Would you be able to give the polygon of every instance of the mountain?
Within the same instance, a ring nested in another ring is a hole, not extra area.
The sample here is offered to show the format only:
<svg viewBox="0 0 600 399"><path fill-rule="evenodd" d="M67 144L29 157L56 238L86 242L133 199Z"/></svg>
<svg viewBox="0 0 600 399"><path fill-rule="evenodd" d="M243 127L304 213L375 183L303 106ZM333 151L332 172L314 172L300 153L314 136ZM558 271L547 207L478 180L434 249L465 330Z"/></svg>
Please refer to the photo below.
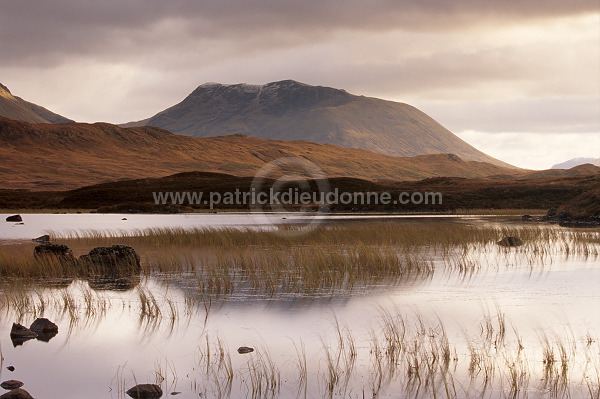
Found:
<svg viewBox="0 0 600 399"><path fill-rule="evenodd" d="M9 89L0 83L0 116L17 120L38 123L68 123L73 121L60 115L56 114L41 106L26 101L19 97L13 96Z"/></svg>
<svg viewBox="0 0 600 399"><path fill-rule="evenodd" d="M585 164L591 164L596 166L600 166L600 158L574 158L569 160L552 166L550 169L570 169L577 166Z"/></svg>
<svg viewBox="0 0 600 399"><path fill-rule="evenodd" d="M166 129L174 133L197 137L207 137L240 134L267 139L288 140L307 140L312 142L333 144L348 148L360 148L392 156L405 157L429 154L452 153L466 160L487 162L506 167L512 167L481 152L459 138L423 112L407 104L354 95L342 90L326 87L309 85L290 80L265 84L261 86L244 84L227 85L212 83L202 84L181 102L145 120L124 124L125 127L152 126Z"/></svg>
<svg viewBox="0 0 600 399"><path fill-rule="evenodd" d="M511 174L517 171L488 163L475 161L465 161L453 154L435 154L404 158L388 156L365 150L344 148L335 145L296 141L268 140L238 135L209 138L199 138L177 135L159 128L149 127L124 128L105 123L34 124L0 117L0 157L3 161L0 167L0 179L5 189L30 189L55 190L70 189L93 184L124 179L160 177L180 172L196 171L225 173L240 176L253 176L265 163L283 157L302 157L315 163L329 177L352 177L375 181L417 180L437 176L476 177Z"/></svg>

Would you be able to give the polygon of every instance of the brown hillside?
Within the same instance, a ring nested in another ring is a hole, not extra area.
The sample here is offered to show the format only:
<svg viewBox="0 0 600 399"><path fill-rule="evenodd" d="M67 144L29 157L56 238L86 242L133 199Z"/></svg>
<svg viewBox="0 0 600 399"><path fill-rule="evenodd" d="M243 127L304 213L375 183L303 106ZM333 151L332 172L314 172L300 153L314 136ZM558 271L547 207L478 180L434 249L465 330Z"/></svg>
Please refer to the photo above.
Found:
<svg viewBox="0 0 600 399"><path fill-rule="evenodd" d="M519 178L525 179L546 178L571 177L585 175L591 175L600 173L600 167L590 164L583 164L567 169L550 169L538 171L530 172L524 172Z"/></svg>
<svg viewBox="0 0 600 399"><path fill-rule="evenodd" d="M0 116L23 121L37 123L65 123L72 122L71 120L52 112L45 108L27 101L26 101L19 97L13 96L9 89L0 83Z"/></svg>
<svg viewBox="0 0 600 399"><path fill-rule="evenodd" d="M452 154L441 154L402 158L387 156L365 150L343 148L338 146L300 141L285 141L267 140L237 135L209 138L198 138L176 135L162 129L149 127L123 128L106 123L86 124L33 124L0 117L0 180L4 189L64 190L104 182L125 179L159 177L185 171L221 172L239 176L251 176L267 162L283 157L303 157L315 163L330 177L346 176L376 181L416 180L437 176L476 177L514 173L514 169L508 169L482 162L464 161Z"/></svg>
<svg viewBox="0 0 600 399"><path fill-rule="evenodd" d="M484 178L473 179L440 177L416 181L394 182L375 182L352 178L330 178L331 188L344 192L386 192L391 194L391 198L398 198L399 192L431 192L442 193L443 203L406 205L398 204L337 204L330 208L335 211L367 210L374 211L415 211L448 210L462 208L480 208L544 209L569 204L568 210L579 216L583 208L590 214L597 214L597 203L600 186L600 175L575 177L522 180L492 180ZM249 192L253 178L203 172L187 172L161 178L140 179L99 184L63 192L10 190L0 190L0 208L41 208L94 209L101 208L105 211L121 211L138 210L146 212L168 211L172 204L168 202L157 206L154 202L154 192L174 192L197 191L221 193L238 191ZM218 208L248 209L248 204L219 204ZM210 206L204 202L194 205L183 203L184 211L190 207L204 209ZM317 185L313 182L309 185L314 191ZM291 186L300 186L292 182Z"/></svg>

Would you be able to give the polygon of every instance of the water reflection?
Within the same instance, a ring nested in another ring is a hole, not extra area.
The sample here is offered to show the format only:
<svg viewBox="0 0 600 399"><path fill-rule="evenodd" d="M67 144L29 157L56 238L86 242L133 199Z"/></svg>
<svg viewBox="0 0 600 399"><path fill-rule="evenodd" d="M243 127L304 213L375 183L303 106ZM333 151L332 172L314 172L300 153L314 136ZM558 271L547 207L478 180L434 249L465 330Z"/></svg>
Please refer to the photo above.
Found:
<svg viewBox="0 0 600 399"><path fill-rule="evenodd" d="M232 398L253 397L327 397L331 398L394 397L408 398L453 397L582 397L600 390L600 319L596 310L600 300L600 266L597 261L598 245L552 246L542 242L508 250L487 244L411 249L410 258L389 265L414 265L403 269L371 267L370 251L355 251L357 262L348 272L340 261L310 277L313 269L290 268L286 250L252 247L246 252L177 248L173 256L162 249L137 247L143 255L143 273L128 275L96 275L83 278L46 280L28 284L5 281L0 292L0 343L5 361L16 366L33 397L62 398L122 398L124 391L137 383L158 383L167 394L176 390L190 397ZM45 342L34 340L14 348L8 341L11 322L27 323L42 315L60 324L61 333ZM300 252L296 259L320 265L336 259L310 251L311 258ZM186 260L181 270L159 266L169 259ZM252 346L256 351L246 355L236 353L239 346ZM269 262L264 270L260 265L265 258Z"/></svg>
<svg viewBox="0 0 600 399"><path fill-rule="evenodd" d="M140 275L136 274L128 276L122 276L110 274L106 274L102 275L98 275L92 276L87 279L90 288L97 291L130 291L137 287L141 281Z"/></svg>

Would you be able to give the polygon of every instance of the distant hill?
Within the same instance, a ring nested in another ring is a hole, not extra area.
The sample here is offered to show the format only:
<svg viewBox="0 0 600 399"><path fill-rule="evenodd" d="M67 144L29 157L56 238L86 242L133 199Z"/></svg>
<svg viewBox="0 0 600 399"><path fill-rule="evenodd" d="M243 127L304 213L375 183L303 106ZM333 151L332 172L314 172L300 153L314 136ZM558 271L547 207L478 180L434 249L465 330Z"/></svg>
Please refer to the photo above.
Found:
<svg viewBox="0 0 600 399"><path fill-rule="evenodd" d="M199 138L177 135L162 129L150 127L124 128L105 123L87 124L78 123L60 124L33 124L0 117L0 179L3 183L3 188L47 190L63 190L99 183L125 179L157 177L188 171L219 172L240 176L252 176L267 162L283 157L302 157L315 163L330 177L350 177L376 181L418 180L431 177L450 176L470 178L514 173L519 171L483 162L465 161L453 154L438 154L404 158L388 156L361 149L350 149L328 144L320 144L303 141L289 141L267 140L239 135L209 138Z"/></svg>
<svg viewBox="0 0 600 399"><path fill-rule="evenodd" d="M572 177L576 176L589 175L600 174L600 167L590 164L583 164L567 169L552 169L529 172L524 172L520 174L516 174L515 176L520 179L552 178L565 177Z"/></svg>
<svg viewBox="0 0 600 399"><path fill-rule="evenodd" d="M9 89L0 83L0 116L17 120L36 123L64 123L73 122L73 121L58 114L54 113L43 107L26 101L19 97L13 96Z"/></svg>
<svg viewBox="0 0 600 399"><path fill-rule="evenodd" d="M582 208L589 215L597 214L600 185L600 175L524 180L492 180L485 178L470 179L451 177L441 177L407 182L375 182L353 178L330 178L331 188L350 192L387 192L395 199L402 192L438 192L443 194L443 202L435 205L409 204L371 204L362 206L360 210L385 211L411 211L466 209L547 209L567 204L579 214ZM165 177L122 181L93 185L69 191L46 191L0 190L0 208L36 208L101 209L102 212L171 212L173 203L155 204L153 192L178 192L194 190L206 192L217 192L222 194L236 191L249 192L253 177L242 177L225 174L202 172L186 172ZM330 208L335 211L354 211L357 204L337 204ZM219 207L234 209L248 209L248 204L220 204ZM192 207L205 209L210 205L201 203ZM189 210L190 203L183 203L184 210ZM317 187L313 182L309 187Z"/></svg>
<svg viewBox="0 0 600 399"><path fill-rule="evenodd" d="M391 156L406 157L429 154L452 153L465 160L486 162L505 167L511 166L487 155L468 144L421 111L407 104L354 95L342 90L319 86L312 86L291 80L267 83L263 86L243 84L227 85L212 83L202 84L181 102L145 120L124 124L125 127L146 126L160 127L179 134L197 137L209 137L239 134L266 139L287 140L305 140L320 143L333 144L348 148L360 148Z"/></svg>
<svg viewBox="0 0 600 399"><path fill-rule="evenodd" d="M574 158L569 160L552 166L551 169L570 169L577 166L585 164L590 164L600 166L600 158Z"/></svg>

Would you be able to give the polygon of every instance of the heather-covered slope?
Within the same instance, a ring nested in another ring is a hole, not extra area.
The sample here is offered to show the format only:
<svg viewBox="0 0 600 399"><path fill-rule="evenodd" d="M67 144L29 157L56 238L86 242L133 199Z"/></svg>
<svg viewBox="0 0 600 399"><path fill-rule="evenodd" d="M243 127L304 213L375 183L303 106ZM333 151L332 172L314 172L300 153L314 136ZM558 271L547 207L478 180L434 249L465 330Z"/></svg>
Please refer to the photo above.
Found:
<svg viewBox="0 0 600 399"><path fill-rule="evenodd" d="M242 176L251 176L267 162L283 157L302 157L315 163L330 177L350 177L381 181L415 180L439 176L476 177L513 173L513 170L482 162L465 161L452 154L427 155L405 158L393 157L359 149L350 149L328 144L320 144L303 141L287 141L267 140L239 135L209 138L198 138L176 135L162 129L149 127L123 128L106 123L86 124L75 123L63 124L33 124L0 117L0 179L4 188L46 189L70 189L93 184L123 179L160 177L179 172L196 171L219 172Z"/></svg>

